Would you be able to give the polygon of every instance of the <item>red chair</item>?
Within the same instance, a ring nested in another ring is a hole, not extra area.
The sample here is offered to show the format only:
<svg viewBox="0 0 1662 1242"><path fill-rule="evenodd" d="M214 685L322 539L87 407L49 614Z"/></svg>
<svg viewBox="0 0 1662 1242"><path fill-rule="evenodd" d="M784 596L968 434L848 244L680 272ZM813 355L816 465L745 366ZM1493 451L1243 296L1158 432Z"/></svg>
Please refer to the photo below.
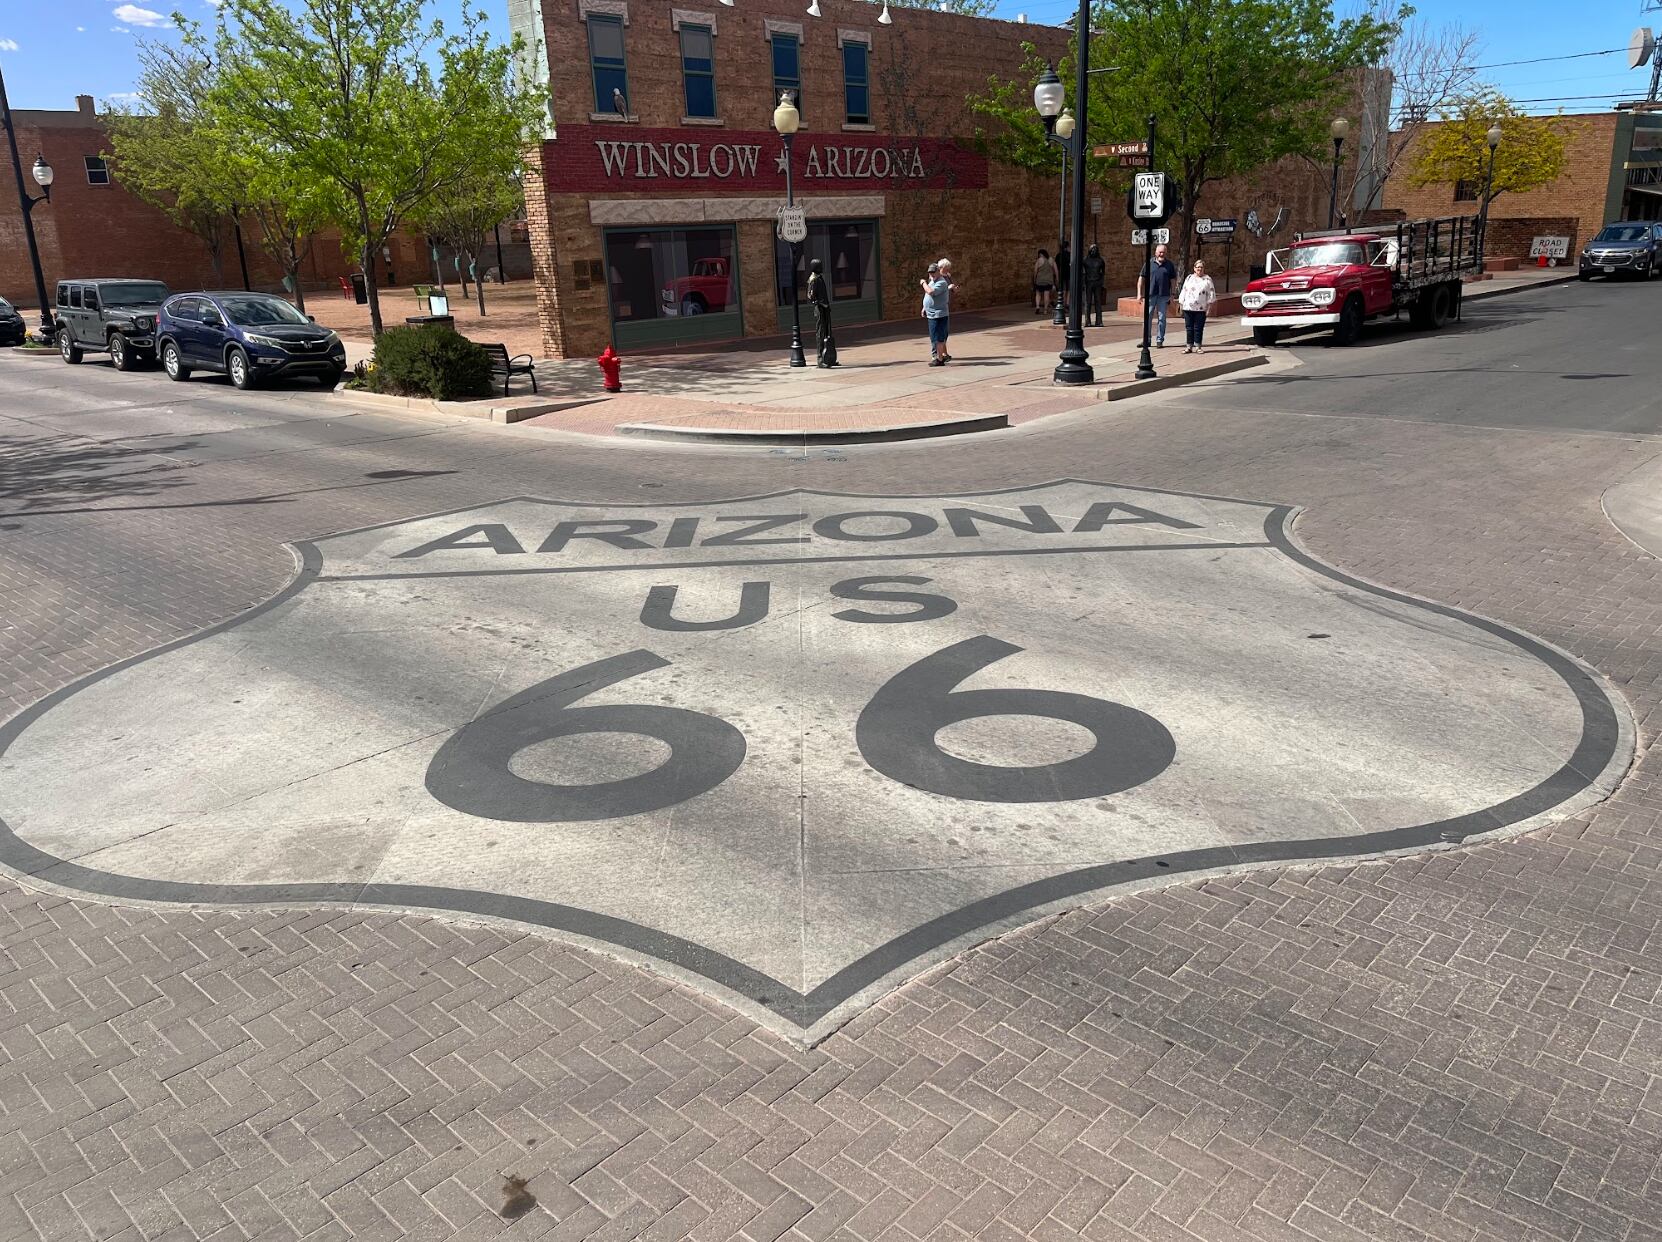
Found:
<svg viewBox="0 0 1662 1242"><path fill-rule="evenodd" d="M349 301L353 300L354 296L353 287L348 277L342 276L338 278L344 298Z"/></svg>

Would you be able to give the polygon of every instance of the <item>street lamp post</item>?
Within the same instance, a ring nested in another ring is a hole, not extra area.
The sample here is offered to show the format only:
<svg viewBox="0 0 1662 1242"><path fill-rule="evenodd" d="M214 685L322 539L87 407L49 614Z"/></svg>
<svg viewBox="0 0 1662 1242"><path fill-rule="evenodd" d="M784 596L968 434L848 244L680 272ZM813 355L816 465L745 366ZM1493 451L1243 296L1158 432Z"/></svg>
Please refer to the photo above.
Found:
<svg viewBox="0 0 1662 1242"><path fill-rule="evenodd" d="M1486 254L1486 234L1496 150L1503 137L1501 127L1497 124L1490 127L1486 134L1486 139L1489 152L1481 212L1478 227L1478 254L1480 259Z"/></svg>
<svg viewBox="0 0 1662 1242"><path fill-rule="evenodd" d="M1332 121L1330 128L1334 151L1330 195L1330 203L1327 227L1333 230L1337 217L1338 187L1342 146L1348 134L1350 126L1347 119L1340 117Z"/></svg>
<svg viewBox="0 0 1662 1242"><path fill-rule="evenodd" d="M792 144L800 124L800 115L790 91L781 93L780 101L773 114L773 125L781 137L784 148L788 208L794 208L794 194L792 172ZM789 242L791 262L792 335L789 363L790 367L806 367L806 362L801 337L798 280L799 243Z"/></svg>
<svg viewBox="0 0 1662 1242"><path fill-rule="evenodd" d="M1066 213L1065 209L1070 142L1074 127L1073 117L1063 112L1064 88L1053 66L1047 66L1034 89L1034 104L1045 126L1046 141L1062 147L1062 160L1058 202L1058 227L1056 235L1059 243L1065 235ZM1065 324L1065 299L1059 287L1054 303L1053 324L1060 326Z"/></svg>
<svg viewBox="0 0 1662 1242"><path fill-rule="evenodd" d="M1090 14L1088 0L1081 0L1075 29L1079 94L1077 119L1062 113L1064 89L1053 68L1047 68L1034 88L1034 104L1045 125L1048 141L1059 141L1064 147L1064 179L1069 155L1073 167L1070 279L1065 342L1052 378L1058 383L1076 385L1094 383L1094 375L1084 343L1082 311L1084 299L1079 296L1084 237L1085 191L1083 172L1083 145L1088 129L1088 106Z"/></svg>
<svg viewBox="0 0 1662 1242"><path fill-rule="evenodd" d="M42 156L38 156L31 170L35 181L43 191L40 196L31 196L25 185L12 116L6 92L3 73L0 73L0 119L5 129L16 183L38 299L41 335L49 341L55 333L32 217L32 210L40 202L49 200L55 172Z"/></svg>

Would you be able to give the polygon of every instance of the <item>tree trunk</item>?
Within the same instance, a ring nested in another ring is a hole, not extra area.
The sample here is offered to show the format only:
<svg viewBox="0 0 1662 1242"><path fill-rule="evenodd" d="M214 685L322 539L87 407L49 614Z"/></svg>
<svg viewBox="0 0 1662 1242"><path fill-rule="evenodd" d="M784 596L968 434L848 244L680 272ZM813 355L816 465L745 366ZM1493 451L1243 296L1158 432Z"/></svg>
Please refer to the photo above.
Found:
<svg viewBox="0 0 1662 1242"><path fill-rule="evenodd" d="M378 296L378 289L374 271L374 241L370 232L370 224L366 198L361 192L356 195L362 240L361 253L361 265L365 278L371 325L372 337L378 338L384 330Z"/></svg>
<svg viewBox="0 0 1662 1242"><path fill-rule="evenodd" d="M486 314L484 287L484 280L478 275L476 255L472 252L463 252L468 260L469 266L473 269L475 289L479 313L483 318Z"/></svg>
<svg viewBox="0 0 1662 1242"><path fill-rule="evenodd" d="M301 313L305 313L305 298L300 276L300 269L301 265L298 256L293 256L286 266L286 274L289 279L293 293L296 307Z"/></svg>

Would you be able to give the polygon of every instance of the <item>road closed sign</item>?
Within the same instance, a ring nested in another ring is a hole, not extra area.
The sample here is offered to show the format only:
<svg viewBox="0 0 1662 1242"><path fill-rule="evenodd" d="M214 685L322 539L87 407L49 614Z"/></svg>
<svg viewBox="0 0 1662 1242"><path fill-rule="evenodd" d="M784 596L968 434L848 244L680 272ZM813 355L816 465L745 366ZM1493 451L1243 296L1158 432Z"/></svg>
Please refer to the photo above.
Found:
<svg viewBox="0 0 1662 1242"><path fill-rule="evenodd" d="M1568 258L1570 237L1543 235L1544 236L1535 236L1532 240L1529 252L1530 259L1543 257L1557 259Z"/></svg>

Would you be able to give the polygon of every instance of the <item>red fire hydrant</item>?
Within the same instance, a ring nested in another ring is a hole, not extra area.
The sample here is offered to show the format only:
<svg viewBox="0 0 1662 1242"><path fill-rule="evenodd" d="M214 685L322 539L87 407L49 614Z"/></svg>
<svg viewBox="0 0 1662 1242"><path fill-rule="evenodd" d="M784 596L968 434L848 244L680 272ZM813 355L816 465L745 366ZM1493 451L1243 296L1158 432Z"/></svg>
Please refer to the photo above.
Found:
<svg viewBox="0 0 1662 1242"><path fill-rule="evenodd" d="M604 389L608 392L622 392L622 387L620 375L621 358L609 344L596 361L604 376Z"/></svg>

